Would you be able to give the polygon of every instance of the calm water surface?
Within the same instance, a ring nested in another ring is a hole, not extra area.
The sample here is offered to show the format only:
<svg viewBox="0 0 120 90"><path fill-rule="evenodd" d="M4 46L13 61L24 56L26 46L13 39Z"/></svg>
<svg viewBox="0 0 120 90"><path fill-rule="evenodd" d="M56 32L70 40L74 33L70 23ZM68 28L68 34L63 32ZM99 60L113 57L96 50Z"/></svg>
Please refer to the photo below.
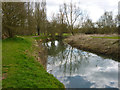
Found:
<svg viewBox="0 0 120 90"><path fill-rule="evenodd" d="M58 80L64 84L66 88L118 88L118 62L111 59L105 58L102 57L92 53L84 51L74 48L69 45L65 44L61 41L51 41L46 43L42 43L47 47L48 54L47 65L47 72L48 72L54 75Z"/></svg>

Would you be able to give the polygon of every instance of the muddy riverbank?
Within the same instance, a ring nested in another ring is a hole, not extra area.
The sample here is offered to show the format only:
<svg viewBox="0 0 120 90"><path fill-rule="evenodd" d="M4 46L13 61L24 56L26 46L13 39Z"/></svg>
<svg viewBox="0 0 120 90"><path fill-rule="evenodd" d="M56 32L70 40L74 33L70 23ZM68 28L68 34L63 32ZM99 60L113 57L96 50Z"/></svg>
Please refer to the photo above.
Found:
<svg viewBox="0 0 120 90"><path fill-rule="evenodd" d="M120 56L119 50L119 46L120 42L119 39L103 38L93 38L96 37L114 37L118 35L90 35L81 34L77 35L71 36L65 39L64 40L64 41L72 46L82 50L89 51L94 53L103 55L108 56L117 60L119 60Z"/></svg>
<svg viewBox="0 0 120 90"><path fill-rule="evenodd" d="M47 52L45 48L45 47L42 46L42 41L40 40L35 40L35 45L34 46L36 47L34 51L35 51L34 56L37 58L35 59L39 61L38 62L42 65L43 65L43 66L46 70L47 65L46 67L47 57Z"/></svg>

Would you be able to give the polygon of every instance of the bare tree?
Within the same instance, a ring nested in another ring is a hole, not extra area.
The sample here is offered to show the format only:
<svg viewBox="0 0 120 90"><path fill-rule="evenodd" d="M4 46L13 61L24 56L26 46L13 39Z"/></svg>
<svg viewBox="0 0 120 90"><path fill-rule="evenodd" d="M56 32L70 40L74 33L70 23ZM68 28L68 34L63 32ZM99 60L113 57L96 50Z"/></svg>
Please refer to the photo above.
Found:
<svg viewBox="0 0 120 90"><path fill-rule="evenodd" d="M26 14L25 3L23 2L3 2L2 4L2 8L3 18L2 16L3 22L2 23L3 29L3 33L5 33L10 37L12 37L20 31L22 32L23 30L23 26L25 25L24 22L25 24Z"/></svg>
<svg viewBox="0 0 120 90"><path fill-rule="evenodd" d="M113 20L114 22L112 12L105 12L100 18L98 22L97 21L98 26L102 27L102 28L107 26L108 27L112 27L114 24Z"/></svg>
<svg viewBox="0 0 120 90"><path fill-rule="evenodd" d="M43 2L36 2L35 5L35 16L36 20L37 28L38 35L40 35L40 31L43 31L45 34L44 30L45 32L45 28L46 16L46 1L44 0L41 1Z"/></svg>
<svg viewBox="0 0 120 90"><path fill-rule="evenodd" d="M71 1L70 4L68 4L64 3L63 7L63 11L66 18L66 20L65 20L68 25L70 29L69 29L72 34L73 35L74 35L73 30L73 29L75 25L75 24L79 18L82 14L82 12L79 7L78 8L75 4L74 5Z"/></svg>
<svg viewBox="0 0 120 90"><path fill-rule="evenodd" d="M26 35L31 35L36 33L35 28L36 23L35 25L35 18L34 16L33 5L35 3L31 2L26 2L26 10L27 8L26 12L27 10L26 17L26 23L27 29L26 27L27 31L26 29Z"/></svg>
<svg viewBox="0 0 120 90"><path fill-rule="evenodd" d="M39 36L40 34L40 27L41 17L40 19L41 15L40 12L41 12L40 8L40 4L41 3L37 2L35 4L35 15L37 27L37 32Z"/></svg>

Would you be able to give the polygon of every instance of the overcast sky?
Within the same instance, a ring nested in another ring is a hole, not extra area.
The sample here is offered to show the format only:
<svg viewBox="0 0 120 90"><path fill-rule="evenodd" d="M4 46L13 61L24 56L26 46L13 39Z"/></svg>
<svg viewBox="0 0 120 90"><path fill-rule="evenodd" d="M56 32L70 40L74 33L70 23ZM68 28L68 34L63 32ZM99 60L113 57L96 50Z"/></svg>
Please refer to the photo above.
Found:
<svg viewBox="0 0 120 90"><path fill-rule="evenodd" d="M87 11L89 16L94 22L98 20L101 15L103 15L104 11L112 11L115 16L118 12L118 4L119 0L73 0L71 1L74 3L78 4L79 2L79 6L82 10L86 10ZM46 0L47 4L47 16L50 21L51 19L51 18L53 14L53 13L57 13L59 10L59 5L63 4L64 2L68 3L72 0L49 0Z"/></svg>

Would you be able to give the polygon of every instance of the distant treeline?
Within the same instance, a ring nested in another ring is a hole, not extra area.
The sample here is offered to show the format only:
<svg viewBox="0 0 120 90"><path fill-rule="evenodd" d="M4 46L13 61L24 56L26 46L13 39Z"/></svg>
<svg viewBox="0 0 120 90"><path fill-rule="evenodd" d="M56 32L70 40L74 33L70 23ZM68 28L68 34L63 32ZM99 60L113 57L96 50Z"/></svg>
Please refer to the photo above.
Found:
<svg viewBox="0 0 120 90"><path fill-rule="evenodd" d="M56 33L60 36L62 36L63 33L70 33L73 35L76 33L94 34L97 33L103 34L112 33L118 33L118 20L119 16L117 14L114 19L113 16L112 12L106 12L102 15L98 21L93 23L92 21L85 12L84 12L72 2L68 4L64 3L62 6L61 4L58 14L53 14L53 16L49 22L47 19L46 10L46 2L47 1L43 0L40 2L2 2L2 34L3 38L6 37L12 37L16 35L39 35L43 34L46 35L50 35L54 37Z"/></svg>
<svg viewBox="0 0 120 90"><path fill-rule="evenodd" d="M113 16L112 12L104 12L104 14L100 17L98 21L93 23L91 19L87 19L86 21L82 23L82 27L80 28L76 28L76 31L80 33L91 34L110 34L114 33L118 34L119 33L120 35L120 32L119 27L120 27L118 23L118 18L119 20L120 16L116 15L116 16L114 19Z"/></svg>

